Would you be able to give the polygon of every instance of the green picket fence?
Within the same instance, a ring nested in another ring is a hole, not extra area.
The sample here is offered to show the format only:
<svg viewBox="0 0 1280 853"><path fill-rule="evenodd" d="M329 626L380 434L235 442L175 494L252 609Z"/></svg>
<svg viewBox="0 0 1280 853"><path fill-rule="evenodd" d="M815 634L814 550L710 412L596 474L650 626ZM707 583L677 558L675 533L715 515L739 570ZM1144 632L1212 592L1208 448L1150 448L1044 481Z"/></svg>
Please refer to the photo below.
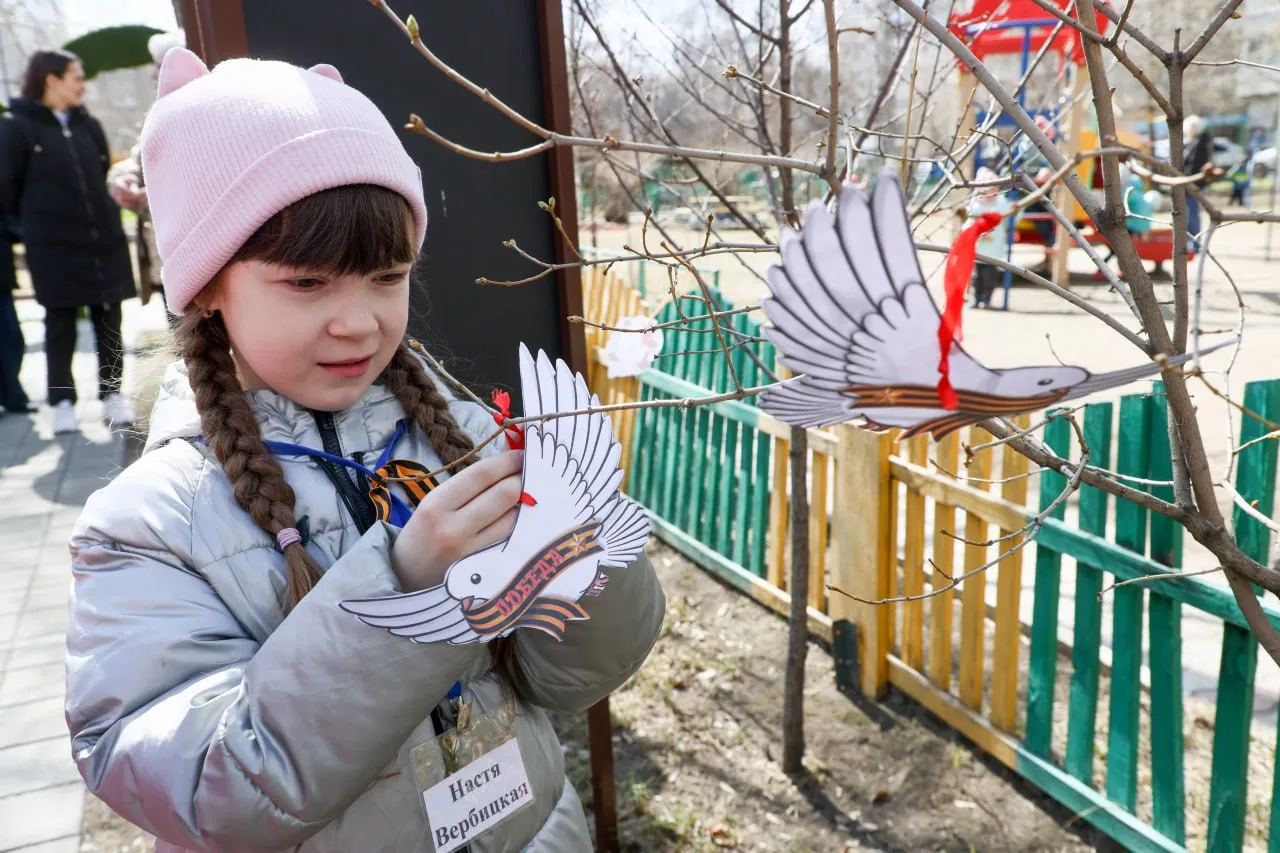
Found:
<svg viewBox="0 0 1280 853"><path fill-rule="evenodd" d="M1251 736L1257 644L1223 580L1188 575L1120 586L1105 593L1111 605L1110 667L1103 665L1104 590L1112 583L1177 572L1182 563L1183 530L1169 520L1085 486L1070 524L1063 505L1044 523L1033 546L1035 571L1028 648L995 659L1026 711L1022 720L991 715L991 699L958 696L928 660L908 666L900 657L910 629L917 649L931 626L919 612L898 631L895 605L850 612L843 601L810 603L810 627L841 649L842 624L857 623L860 645L870 636L888 638L860 659L863 688L893 685L915 698L972 741L1133 851L1243 851L1248 817L1253 838L1269 837L1269 851L1280 853L1280 807L1260 791L1248 792L1249 751L1265 748ZM785 613L779 542L785 542L785 428L750 401L730 400L703 407L638 410L628 446L630 495L648 508L659 537L757 600ZM968 529L958 514L1002 530L1040 514L1067 485L1064 477L1048 470L1040 474L1039 507L1014 505L963 479L949 479L886 439L842 427L832 432L810 431L810 447L835 463L836 494L829 520L837 545L829 580L851 590L897 589L905 574L899 512L904 497L923 531L926 501L955 520L952 530ZM1159 383L1155 390L1085 407L1082 427L1092 465L1111 469L1167 500L1172 479L1165 402ZM1189 796L1186 745L1195 721L1184 719L1182 617L1188 608L1223 624L1208 795ZM639 379L639 400L672 399L727 393L733 386L709 320L668 330L662 356ZM1278 449L1263 423L1245 414L1240 423L1236 489L1263 516L1273 513ZM814 472L811 499L818 512L814 585L826 578L826 467ZM747 347L771 370L776 356L768 344L757 342L735 348L732 362L743 387L766 381ZM1232 520L1242 549L1260 562L1269 558L1270 530L1239 509ZM1243 405L1269 422L1280 421L1280 380L1248 384ZM1053 419L1043 431L1046 444L1065 458L1081 458L1070 424ZM972 653L982 655L983 620L955 620L979 631L976 642L944 645L947 660ZM758 324L743 314L721 321L744 336L758 336ZM878 500L889 501L880 521L892 528L882 536L865 525ZM881 565L886 574L880 586L851 575ZM685 298L679 307L685 317L706 314L705 305ZM1074 590L1063 590L1064 558L1075 562ZM657 317L660 323L679 319L677 307L668 303ZM1280 629L1280 608L1263 601L1267 618ZM1061 618L1066 593L1073 595L1069 630ZM929 447L943 454L956 451L946 443ZM927 548L919 545L914 558L924 564ZM999 579L1004 561L986 574ZM962 627L946 622L948 638ZM883 547L886 558L865 554ZM716 295L721 311L731 307Z"/></svg>
<svg viewBox="0 0 1280 853"><path fill-rule="evenodd" d="M1063 524L1061 508L1038 535L1028 678L1023 772L1133 850L1186 850L1188 814L1208 827L1197 849L1232 852L1244 849L1257 645L1227 585L1200 577L1177 577L1113 588L1110 686L1104 787L1094 790L1096 729L1099 707L1102 607L1099 598L1106 582L1173 573L1182 562L1182 527L1129 501L1115 501L1113 541L1107 542L1108 495L1086 485L1080 492L1077 528ZM1122 476L1167 483L1172 477L1165 400L1159 383L1152 394L1127 395L1120 402L1117 424L1112 403L1090 404L1085 410L1083 430L1092 465L1113 469ZM1189 808L1186 786L1182 631L1184 606L1223 621L1208 806L1201 814ZM1236 489L1265 517L1273 515L1277 460L1277 442L1265 439L1245 448L1237 458ZM1063 555L1076 558L1070 685L1065 709L1055 702L1055 681L1060 671L1059 650L1060 568ZM1142 664L1145 638L1150 679L1146 715L1149 735L1150 821L1135 819L1142 771L1139 760L1143 714ZM1271 531L1239 508L1233 520L1240 546L1252 559L1267 561ZM1280 417L1280 380L1248 384L1243 406L1270 422ZM1046 443L1059 455L1081 455L1068 424L1058 419L1046 427ZM1067 484L1061 474L1042 473L1040 507L1047 507ZM1052 755L1052 721L1064 713L1068 721L1065 752L1059 760ZM1240 446L1262 437L1268 430L1258 419L1242 415ZM1266 807L1270 814L1269 851L1280 851L1280 810L1273 799ZM1145 487L1160 498L1172 500L1172 486ZM1271 624L1280 626L1280 609L1263 603Z"/></svg>
<svg viewBox="0 0 1280 853"><path fill-rule="evenodd" d="M772 439L756 428L763 416L751 398L690 409L667 408L638 411L631 451L630 495L649 509L665 538L677 540L698 559L718 555L717 563L731 562L741 571L763 578L768 518ZM640 376L642 401L726 393L734 388L710 318L666 331L663 349L651 370ZM733 348L733 367L743 387L767 382L766 375L748 353L749 347L770 371L776 363L772 345L756 341ZM759 335L759 325L743 313L721 319L722 326L737 332L730 344ZM684 317L706 316L706 306L696 299L684 298L680 307ZM682 316L670 302L657 315L658 323L672 322ZM712 291L719 311L732 308L716 291Z"/></svg>

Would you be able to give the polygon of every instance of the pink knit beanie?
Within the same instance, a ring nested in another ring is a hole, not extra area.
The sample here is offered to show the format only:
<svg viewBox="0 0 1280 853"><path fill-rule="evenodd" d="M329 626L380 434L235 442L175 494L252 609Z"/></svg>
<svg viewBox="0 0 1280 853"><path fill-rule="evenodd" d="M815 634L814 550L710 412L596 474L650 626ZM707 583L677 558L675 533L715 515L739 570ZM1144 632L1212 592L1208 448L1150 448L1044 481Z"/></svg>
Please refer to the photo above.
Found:
<svg viewBox="0 0 1280 853"><path fill-rule="evenodd" d="M220 62L211 73L194 53L180 47L166 53L159 75L157 100L145 121L141 139L141 155L169 310L179 315L262 224L289 205L319 191L349 184L376 184L402 194L413 211L418 247L424 239L427 217L420 172L385 117L367 97L347 85L333 66L319 65L307 70L283 62L237 59Z"/></svg>

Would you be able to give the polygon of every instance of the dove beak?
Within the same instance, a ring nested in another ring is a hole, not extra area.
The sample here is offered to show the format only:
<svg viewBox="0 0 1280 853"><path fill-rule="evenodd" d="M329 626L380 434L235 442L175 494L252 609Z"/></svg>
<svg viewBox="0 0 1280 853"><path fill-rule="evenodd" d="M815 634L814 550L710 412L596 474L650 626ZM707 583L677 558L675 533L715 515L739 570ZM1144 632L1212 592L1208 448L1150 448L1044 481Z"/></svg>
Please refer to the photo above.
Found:
<svg viewBox="0 0 1280 853"><path fill-rule="evenodd" d="M465 612L470 610L475 597L469 596L461 599L461 609Z"/></svg>

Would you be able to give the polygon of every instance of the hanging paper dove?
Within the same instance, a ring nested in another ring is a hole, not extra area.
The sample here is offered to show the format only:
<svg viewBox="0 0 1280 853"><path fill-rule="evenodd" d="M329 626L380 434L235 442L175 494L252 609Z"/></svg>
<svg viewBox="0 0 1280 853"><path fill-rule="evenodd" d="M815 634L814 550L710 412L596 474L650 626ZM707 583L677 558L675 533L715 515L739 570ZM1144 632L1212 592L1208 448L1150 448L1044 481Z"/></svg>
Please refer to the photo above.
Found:
<svg viewBox="0 0 1280 853"><path fill-rule="evenodd" d="M879 179L870 200L858 189L847 185L841 192L837 214L833 217L820 202L810 206L802 232L786 228L781 238L782 263L773 265L766 276L771 294L761 305L772 325L762 332L777 349L783 364L801 377L761 394L761 408L780 420L799 427L818 427L859 419L872 431L903 428L905 438L929 432L938 439L960 428L995 417L1030 412L1160 373L1162 367L1154 362L1095 376L1081 367L1058 365L991 370L974 359L939 329L943 319L928 290L916 254L902 190L896 176L886 171ZM1190 354L1168 358L1171 367L1188 361ZM1202 351L1202 355L1232 343L1234 339ZM949 355L944 358L941 338L947 339Z"/></svg>
<svg viewBox="0 0 1280 853"><path fill-rule="evenodd" d="M621 495L620 445L614 440L608 414L596 412L526 424L522 497L513 531L507 540L462 558L449 568L442 585L406 595L341 602L341 607L368 624L421 643L445 641L455 644L486 642L520 628L537 628L559 639L568 621L589 619L589 613L578 602L584 596L598 596L609 579L603 568L623 569L642 552L651 527L643 507ZM584 379L559 360L553 365L542 351L535 359L523 344L520 348L521 384L527 418L599 407L599 398L589 393Z"/></svg>

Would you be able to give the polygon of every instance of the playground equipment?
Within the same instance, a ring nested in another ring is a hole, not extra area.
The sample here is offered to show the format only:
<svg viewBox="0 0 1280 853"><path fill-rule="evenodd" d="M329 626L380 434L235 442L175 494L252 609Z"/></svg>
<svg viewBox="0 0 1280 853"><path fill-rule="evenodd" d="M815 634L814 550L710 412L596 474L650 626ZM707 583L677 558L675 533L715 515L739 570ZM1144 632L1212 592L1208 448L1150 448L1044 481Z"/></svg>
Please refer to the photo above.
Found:
<svg viewBox="0 0 1280 853"><path fill-rule="evenodd" d="M1060 24L1032 0L977 0L970 11L950 17L948 28L966 43L980 60L998 56L1019 55L1019 80L1027 77L1033 56L1044 50L1057 59L1059 75L1065 77L1069 93L1061 110L1030 110L1032 114L1046 117L1061 136L1060 149L1066 158L1100 147L1098 133L1085 125L1087 100L1084 95L1088 80L1080 32ZM979 128L1016 127L1012 119L1003 113L991 117L976 108L974 103L978 82L962 65L959 76L962 101L966 105L961 132L972 134ZM1055 208L1064 212L1081 231L1089 242L1106 244L1079 203L1061 183L1051 194ZM1170 229L1157 229L1134 238L1140 258L1160 264L1172 257L1172 235ZM1044 244L1036 226L1038 220L1053 219L1049 212L1029 211L1012 227L1010 243ZM1099 157L1085 158L1075 170L1085 185L1101 194L1102 180ZM1056 285L1068 285L1067 251L1056 251L1051 258L1051 276ZM1147 139L1120 129L1118 143L1143 151L1149 147ZM1066 227L1055 225L1055 247L1069 247ZM1100 11L1092 25L1096 32L1105 32L1109 22ZM1014 93L1020 105L1026 108L1026 82ZM1052 0L1066 14L1072 7L1071 0ZM1005 274L1005 309L1007 305L1011 274ZM974 156L973 169L979 165L982 157Z"/></svg>

